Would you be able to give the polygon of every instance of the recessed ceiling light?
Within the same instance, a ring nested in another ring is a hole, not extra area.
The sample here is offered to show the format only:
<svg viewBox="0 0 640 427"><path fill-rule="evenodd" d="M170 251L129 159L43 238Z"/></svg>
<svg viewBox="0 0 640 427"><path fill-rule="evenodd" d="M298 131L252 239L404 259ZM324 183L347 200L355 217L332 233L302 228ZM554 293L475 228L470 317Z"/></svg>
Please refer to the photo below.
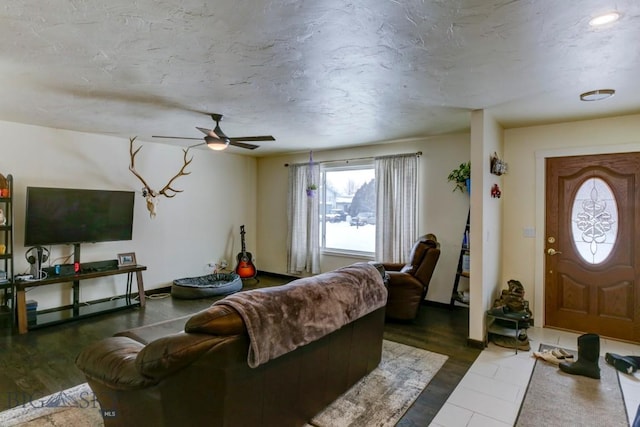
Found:
<svg viewBox="0 0 640 427"><path fill-rule="evenodd" d="M593 18L589 21L589 25L595 27L606 25L616 21L620 18L620 14L617 12L611 12L601 15L597 16Z"/></svg>
<svg viewBox="0 0 640 427"><path fill-rule="evenodd" d="M585 101L598 101L606 99L613 96L615 93L615 89L601 89L590 91L580 94L580 100Z"/></svg>

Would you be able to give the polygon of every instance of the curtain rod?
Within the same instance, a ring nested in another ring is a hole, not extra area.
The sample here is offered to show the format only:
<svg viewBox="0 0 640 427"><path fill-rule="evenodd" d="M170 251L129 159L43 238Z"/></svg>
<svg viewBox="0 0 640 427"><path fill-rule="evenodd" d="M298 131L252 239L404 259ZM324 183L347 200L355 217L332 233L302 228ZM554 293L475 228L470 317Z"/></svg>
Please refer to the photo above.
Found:
<svg viewBox="0 0 640 427"><path fill-rule="evenodd" d="M380 156L370 157L364 157L347 159L341 160L315 161L312 163L317 164L332 163L343 162L347 163L351 161L364 160L368 160L384 158L399 157L414 155L418 157L422 155L422 151L417 151L419 152L401 154ZM292 163L294 164L285 163L284 166L287 167L291 165L307 165L312 162L304 162L302 163Z"/></svg>

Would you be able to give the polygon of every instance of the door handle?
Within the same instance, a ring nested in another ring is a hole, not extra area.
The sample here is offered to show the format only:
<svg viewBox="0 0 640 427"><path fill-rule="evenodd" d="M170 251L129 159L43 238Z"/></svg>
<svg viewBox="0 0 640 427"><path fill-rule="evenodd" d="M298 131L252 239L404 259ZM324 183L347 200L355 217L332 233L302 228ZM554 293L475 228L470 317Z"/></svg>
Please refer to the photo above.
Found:
<svg viewBox="0 0 640 427"><path fill-rule="evenodd" d="M547 250L547 254L551 256L558 254L559 254L563 253L552 248L550 248Z"/></svg>

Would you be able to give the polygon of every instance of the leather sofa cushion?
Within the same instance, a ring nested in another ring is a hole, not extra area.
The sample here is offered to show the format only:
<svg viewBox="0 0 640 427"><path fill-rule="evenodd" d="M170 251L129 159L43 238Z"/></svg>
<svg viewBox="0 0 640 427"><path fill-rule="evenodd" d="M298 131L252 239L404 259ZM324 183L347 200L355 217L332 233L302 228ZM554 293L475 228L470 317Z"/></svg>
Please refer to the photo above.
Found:
<svg viewBox="0 0 640 427"><path fill-rule="evenodd" d="M423 258L422 263L418 267L414 274L414 278L415 277L424 284L429 284L434 271L436 265L440 255L440 249L437 247L432 247L426 254Z"/></svg>
<svg viewBox="0 0 640 427"><path fill-rule="evenodd" d="M76 359L76 365L84 372L87 377L116 389L124 390L145 388L157 382L140 374L137 369L135 362L137 357L144 345L127 337L110 337L92 344L81 352Z"/></svg>
<svg viewBox="0 0 640 427"><path fill-rule="evenodd" d="M213 336L204 334L192 334L178 333L154 341L143 348L136 357L135 363L138 370L143 376L157 380L161 379L191 364L205 353L213 348L223 342L226 338Z"/></svg>
<svg viewBox="0 0 640 427"><path fill-rule="evenodd" d="M406 273L412 275L414 274L416 269L419 265L423 258L427 248L420 241L413 246L409 256L409 260L400 270L401 273Z"/></svg>
<svg viewBox="0 0 640 427"><path fill-rule="evenodd" d="M238 312L229 306L217 305L213 305L207 309L199 312L192 316L187 322L185 326L185 332L190 333L202 333L216 335L230 335L247 334L246 328L242 319Z"/></svg>
<svg viewBox="0 0 640 427"><path fill-rule="evenodd" d="M407 273L412 275L416 275L416 273L429 249L437 247L437 243L432 240L424 239L424 236L413 247L409 257L409 261L400 271L403 273Z"/></svg>
<svg viewBox="0 0 640 427"><path fill-rule="evenodd" d="M189 315L152 324L130 329L116 333L114 336L122 336L130 338L143 344L147 344L165 336L178 333L183 331L186 323L190 316Z"/></svg>

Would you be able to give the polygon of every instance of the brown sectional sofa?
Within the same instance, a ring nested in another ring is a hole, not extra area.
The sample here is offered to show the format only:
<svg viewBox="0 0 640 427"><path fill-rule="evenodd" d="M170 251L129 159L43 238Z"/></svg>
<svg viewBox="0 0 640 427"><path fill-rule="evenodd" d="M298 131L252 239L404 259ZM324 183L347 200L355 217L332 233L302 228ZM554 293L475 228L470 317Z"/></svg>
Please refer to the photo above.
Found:
<svg viewBox="0 0 640 427"><path fill-rule="evenodd" d="M101 405L105 426L302 426L379 364L381 356L387 292L379 269L369 264L361 263L312 277L296 280L284 286L241 292L225 298L195 315L129 330L95 343L82 351L76 361ZM273 318L282 330L274 332L262 328ZM256 344L254 335L269 334L268 342ZM250 307L246 312L242 305L248 298ZM257 306L260 318L252 318Z"/></svg>

